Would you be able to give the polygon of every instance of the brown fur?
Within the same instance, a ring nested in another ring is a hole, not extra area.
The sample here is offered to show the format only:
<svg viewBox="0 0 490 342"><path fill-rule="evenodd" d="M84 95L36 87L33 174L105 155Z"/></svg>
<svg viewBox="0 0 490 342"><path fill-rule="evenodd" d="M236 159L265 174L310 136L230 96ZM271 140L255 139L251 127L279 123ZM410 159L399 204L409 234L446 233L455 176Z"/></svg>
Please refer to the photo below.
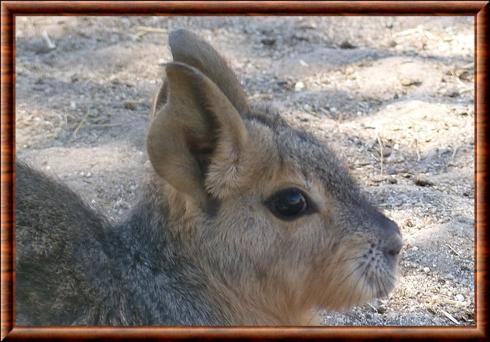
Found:
<svg viewBox="0 0 490 342"><path fill-rule="evenodd" d="M397 226L368 203L343 165L329 149L310 135L290 126L270 107L260 104L250 104L236 77L223 58L208 44L190 32L179 30L170 34L170 44L174 61L166 65L166 78L154 101L151 125L147 138L147 148L151 166L140 200L126 220L115 226L83 204L74 193L43 175L21 165L17 165L17 235L16 294L17 324L32 325L286 325L317 324L314 314L317 309L343 310L387 294L394 288L401 237ZM291 218L281 217L269 203L286 189L302 194L306 210Z"/></svg>
<svg viewBox="0 0 490 342"><path fill-rule="evenodd" d="M297 324L310 322L312 308L344 309L387 294L393 288L396 270L396 261L378 272L359 265L365 253L378 253L385 243L399 245L400 239L396 224L387 232L377 226L376 219L388 220L368 205L335 156L311 136L293 129L268 107L248 104L235 76L224 60L211 47L189 32L179 30L170 40L175 62L167 65L168 92L156 106L155 120L148 136L150 158L158 174L177 190L166 189L161 192L171 194L173 203L183 203L183 208L171 208L171 215L178 221L177 230L186 232L184 239L189 240L189 253L195 254L209 278L210 294L237 324ZM286 223L276 220L261 202L279 189L295 186L310 195L318 207L318 214ZM186 134L192 135L189 139L211 151L206 153L201 167L194 161L204 157L193 153L191 144L175 146L175 141ZM212 218L216 231L208 231L198 222L206 220L206 204L220 204L218 215ZM373 277L375 284L369 287L365 278ZM179 162L168 163L173 155ZM250 212L244 213L243 207L251 207Z"/></svg>

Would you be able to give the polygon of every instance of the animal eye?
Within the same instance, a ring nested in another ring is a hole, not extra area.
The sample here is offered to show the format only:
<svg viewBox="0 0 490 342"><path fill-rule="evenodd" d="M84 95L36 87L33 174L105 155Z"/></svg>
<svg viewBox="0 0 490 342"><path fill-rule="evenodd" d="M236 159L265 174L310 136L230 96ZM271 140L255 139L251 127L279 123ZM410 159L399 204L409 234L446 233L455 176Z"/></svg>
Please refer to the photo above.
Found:
<svg viewBox="0 0 490 342"><path fill-rule="evenodd" d="M265 203L271 212L277 217L283 220L293 220L299 217L308 211L309 205L305 195L299 190L295 188L287 188L289 189L284 189L277 192L268 199Z"/></svg>

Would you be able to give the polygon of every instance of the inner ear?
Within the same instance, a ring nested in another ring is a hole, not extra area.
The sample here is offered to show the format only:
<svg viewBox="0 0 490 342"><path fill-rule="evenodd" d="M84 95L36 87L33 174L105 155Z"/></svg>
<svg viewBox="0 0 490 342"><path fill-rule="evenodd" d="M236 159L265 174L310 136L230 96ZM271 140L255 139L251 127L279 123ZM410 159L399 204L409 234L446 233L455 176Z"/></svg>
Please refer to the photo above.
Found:
<svg viewBox="0 0 490 342"><path fill-rule="evenodd" d="M218 124L215 122L209 125L208 131L211 136L207 139L196 139L191 135L187 136L187 144L192 155L194 155L199 166L200 172L204 176L208 171L212 156L216 148L218 137L214 135L218 132L219 128Z"/></svg>
<svg viewBox="0 0 490 342"><path fill-rule="evenodd" d="M196 199L201 205L210 200L205 187L205 178L215 152L219 148L231 151L235 156L231 156L230 163L237 160L236 155L240 155L247 138L246 130L240 115L230 101L214 83L197 69L181 63L169 63L166 68L168 86L167 99L162 109L158 111L151 125L147 140L147 147L150 160L156 172L171 185L176 189Z"/></svg>

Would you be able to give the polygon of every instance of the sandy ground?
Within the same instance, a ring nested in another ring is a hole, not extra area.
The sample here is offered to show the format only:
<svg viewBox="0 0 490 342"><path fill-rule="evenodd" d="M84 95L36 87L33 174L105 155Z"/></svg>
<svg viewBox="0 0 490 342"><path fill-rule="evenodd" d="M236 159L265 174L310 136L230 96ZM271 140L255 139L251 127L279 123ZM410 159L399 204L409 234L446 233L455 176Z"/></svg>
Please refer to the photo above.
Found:
<svg viewBox="0 0 490 342"><path fill-rule="evenodd" d="M59 177L114 220L124 215L133 203L145 161L144 140L151 100L160 82L163 64L170 59L166 33L177 26L194 30L207 39L230 61L251 98L275 103L291 124L308 130L337 150L372 200L400 225L404 238L399 285L389 298L375 301L346 313L323 313L324 323L328 325L475 325L474 303L474 22L472 17L178 17L17 17L16 88L17 157Z"/></svg>

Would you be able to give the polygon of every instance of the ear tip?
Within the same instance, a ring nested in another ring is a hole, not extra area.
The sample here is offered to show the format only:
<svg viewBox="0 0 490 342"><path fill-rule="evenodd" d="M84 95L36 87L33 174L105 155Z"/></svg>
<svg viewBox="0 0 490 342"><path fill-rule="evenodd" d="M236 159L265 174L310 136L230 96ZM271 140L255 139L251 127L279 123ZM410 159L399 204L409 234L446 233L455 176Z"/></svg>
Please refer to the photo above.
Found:
<svg viewBox="0 0 490 342"><path fill-rule="evenodd" d="M195 34L188 30L179 28L174 30L169 33L169 44L173 49L176 45L180 44L185 43L186 40L195 40L199 38L195 35Z"/></svg>
<svg viewBox="0 0 490 342"><path fill-rule="evenodd" d="M176 82L181 82L179 81L185 79L188 81L197 82L201 81L206 78L201 72L193 67L188 65L184 63L176 62L170 62L165 65L165 71L171 88L175 81Z"/></svg>

